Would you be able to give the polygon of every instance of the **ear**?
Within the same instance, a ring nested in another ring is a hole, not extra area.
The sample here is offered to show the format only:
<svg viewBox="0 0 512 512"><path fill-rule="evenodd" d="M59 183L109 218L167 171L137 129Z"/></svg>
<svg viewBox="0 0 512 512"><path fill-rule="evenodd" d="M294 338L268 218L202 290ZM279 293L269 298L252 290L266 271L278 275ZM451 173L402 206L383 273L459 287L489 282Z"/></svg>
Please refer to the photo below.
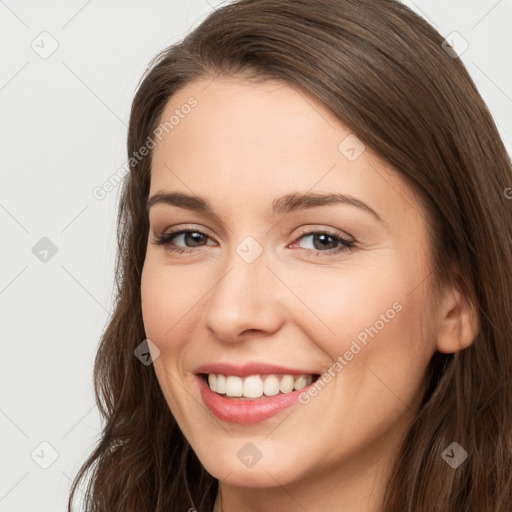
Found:
<svg viewBox="0 0 512 512"><path fill-rule="evenodd" d="M480 321L478 307L475 301L470 299L460 291L459 287L453 286L446 291L439 309L440 319L438 326L437 337L437 351L444 353L454 353L469 347L473 342L480 330Z"/></svg>

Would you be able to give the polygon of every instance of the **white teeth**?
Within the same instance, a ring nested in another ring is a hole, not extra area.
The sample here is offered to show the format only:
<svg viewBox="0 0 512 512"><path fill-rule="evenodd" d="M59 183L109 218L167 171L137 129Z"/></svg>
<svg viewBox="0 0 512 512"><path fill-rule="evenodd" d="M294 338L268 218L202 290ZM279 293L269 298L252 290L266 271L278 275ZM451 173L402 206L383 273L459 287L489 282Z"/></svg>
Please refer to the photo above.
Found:
<svg viewBox="0 0 512 512"><path fill-rule="evenodd" d="M224 375L218 374L216 380L216 387L211 389L215 389L217 393L224 394L226 393L226 378Z"/></svg>
<svg viewBox="0 0 512 512"><path fill-rule="evenodd" d="M238 397L242 396L243 392L243 383L241 378L236 376L226 376L226 395L232 397Z"/></svg>
<svg viewBox="0 0 512 512"><path fill-rule="evenodd" d="M263 382L259 376L250 376L244 379L243 386L243 396L249 398L258 398L262 396L263 392Z"/></svg>
<svg viewBox="0 0 512 512"><path fill-rule="evenodd" d="M266 396L273 396L279 393L280 391L279 383L279 379L274 375L270 375L268 376L267 376L263 384L263 391Z"/></svg>
<svg viewBox="0 0 512 512"><path fill-rule="evenodd" d="M308 377L303 376L299 376L295 381L295 386L294 386L296 390L299 390L303 388L307 385L308 385L307 378Z"/></svg>
<svg viewBox="0 0 512 512"><path fill-rule="evenodd" d="M229 397L242 397L252 399L261 398L263 395L268 396L272 396L282 393L289 393L295 390L299 390L312 383L313 379L311 375L302 375L296 376L287 374L278 376L274 374L266 375L253 375L242 378L237 376L227 376L220 374L208 374L208 383L210 388L218 394L224 394Z"/></svg>
<svg viewBox="0 0 512 512"><path fill-rule="evenodd" d="M292 391L293 391L294 387L295 381L294 377L291 375L284 375L281 380L280 383L280 391L283 393L288 393Z"/></svg>

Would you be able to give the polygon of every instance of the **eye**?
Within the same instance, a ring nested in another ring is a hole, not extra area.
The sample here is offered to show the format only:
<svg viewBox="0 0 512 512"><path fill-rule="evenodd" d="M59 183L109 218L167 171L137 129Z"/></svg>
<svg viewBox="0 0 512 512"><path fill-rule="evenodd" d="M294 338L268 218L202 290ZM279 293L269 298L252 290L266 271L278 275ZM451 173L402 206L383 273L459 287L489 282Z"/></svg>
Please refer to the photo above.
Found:
<svg viewBox="0 0 512 512"><path fill-rule="evenodd" d="M207 240L211 240L207 234L200 230L196 229L183 229L166 233L155 238L154 243L165 247L167 251L178 253L194 253L198 248L206 245L215 245L215 243L209 244ZM311 238L312 246L304 248L309 254L312 250L316 251L316 256L336 254L343 251L349 250L355 247L355 242L339 234L333 233L327 230L306 231L293 243L292 247L297 245L299 241ZM185 246L175 244L179 239Z"/></svg>
<svg viewBox="0 0 512 512"><path fill-rule="evenodd" d="M303 233L298 240L299 241L309 238L311 238L312 246L305 249L310 251L313 250L317 251L317 256L324 255L329 255L336 254L343 251L349 250L355 247L355 242L339 234L333 233L327 230L320 230L318 231L311 231ZM293 245L297 244L296 240Z"/></svg>
<svg viewBox="0 0 512 512"><path fill-rule="evenodd" d="M202 243L209 238L207 234L197 229L191 230L184 229L178 231L166 233L160 236L156 237L154 243L158 245L163 245L168 251L180 253L192 253L196 247L200 247L209 244ZM175 245L173 241L179 239L186 244L191 244L191 246L186 246L184 247Z"/></svg>

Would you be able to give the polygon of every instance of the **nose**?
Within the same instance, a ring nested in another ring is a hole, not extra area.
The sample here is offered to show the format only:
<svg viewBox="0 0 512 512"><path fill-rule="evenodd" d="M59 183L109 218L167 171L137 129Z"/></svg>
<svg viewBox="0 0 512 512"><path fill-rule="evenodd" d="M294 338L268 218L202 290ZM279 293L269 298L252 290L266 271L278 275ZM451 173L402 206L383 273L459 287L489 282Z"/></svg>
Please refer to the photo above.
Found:
<svg viewBox="0 0 512 512"><path fill-rule="evenodd" d="M263 336L278 331L284 320L284 287L268 267L268 262L264 253L251 263L245 261L235 252L227 265L222 267L213 287L208 295L207 304L204 314L206 327L214 336L225 342L239 342L248 334L256 332Z"/></svg>

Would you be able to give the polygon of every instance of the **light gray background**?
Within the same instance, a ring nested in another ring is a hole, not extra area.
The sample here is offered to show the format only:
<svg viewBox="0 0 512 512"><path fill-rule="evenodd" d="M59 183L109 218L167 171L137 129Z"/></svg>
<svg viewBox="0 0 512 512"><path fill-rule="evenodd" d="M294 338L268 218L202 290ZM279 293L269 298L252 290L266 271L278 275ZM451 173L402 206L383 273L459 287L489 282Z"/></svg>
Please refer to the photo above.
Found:
<svg viewBox="0 0 512 512"><path fill-rule="evenodd" d="M163 48L181 39L221 2L201 0L102 1L98 0L24 1L0 0L0 47L2 62L0 76L2 188L0 194L1 251L0 278L1 344L0 377L0 512L65 510L71 480L98 437L100 422L93 396L92 369L96 347L112 308L113 270L115 251L115 217L120 186L99 201L92 194L126 162L125 148L129 108L138 81L150 59ZM470 45L461 56L492 112L510 154L512 146L512 0L417 0L404 2L432 23L446 37L456 30ZM35 244L46 236L58 249L54 256ZM58 47L52 55L47 55L57 43Z"/></svg>

